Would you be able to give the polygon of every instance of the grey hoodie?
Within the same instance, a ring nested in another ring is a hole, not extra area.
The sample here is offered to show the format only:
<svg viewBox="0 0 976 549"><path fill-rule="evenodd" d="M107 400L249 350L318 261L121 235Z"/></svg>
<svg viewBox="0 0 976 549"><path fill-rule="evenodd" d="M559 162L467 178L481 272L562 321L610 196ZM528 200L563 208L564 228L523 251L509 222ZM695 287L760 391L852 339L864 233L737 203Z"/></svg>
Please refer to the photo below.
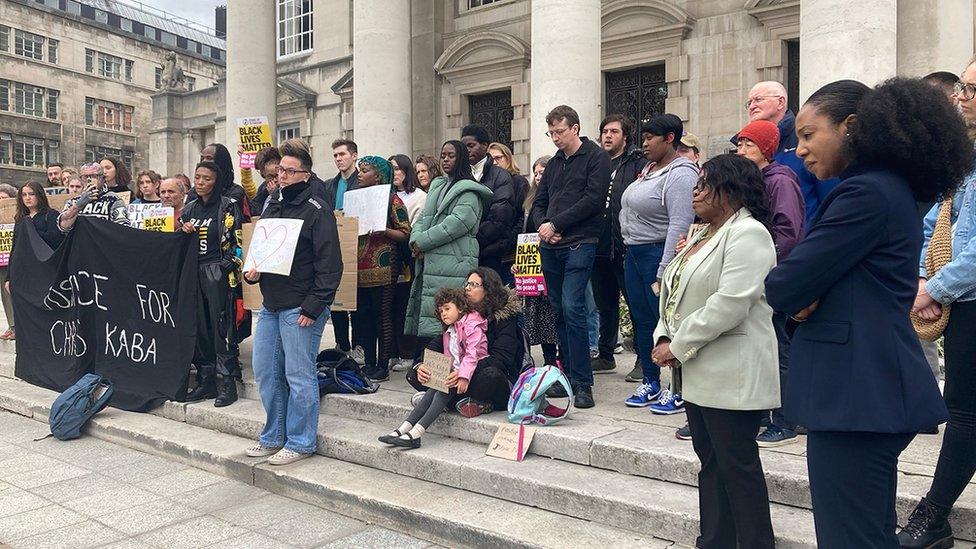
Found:
<svg viewBox="0 0 976 549"><path fill-rule="evenodd" d="M675 247L682 235L686 234L695 217L692 208L692 191L697 183L699 172L698 167L691 160L679 156L663 169L657 170L649 164L639 178L627 187L621 198L621 210L619 218L624 244L630 246L655 243L664 243L664 253L657 272L659 278L675 254Z"/></svg>

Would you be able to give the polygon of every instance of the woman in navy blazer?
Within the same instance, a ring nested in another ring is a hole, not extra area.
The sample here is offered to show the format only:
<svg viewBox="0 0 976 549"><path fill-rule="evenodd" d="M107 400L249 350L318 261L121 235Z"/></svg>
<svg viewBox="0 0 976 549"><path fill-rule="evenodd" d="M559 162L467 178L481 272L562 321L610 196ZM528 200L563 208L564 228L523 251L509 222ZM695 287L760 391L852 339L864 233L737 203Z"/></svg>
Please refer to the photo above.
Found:
<svg viewBox="0 0 976 549"><path fill-rule="evenodd" d="M948 415L935 380L927 364L908 316L917 291L918 258L923 241L915 200L932 200L950 193L973 167L973 154L962 120L938 91L920 80L892 79L872 90L859 82L844 80L826 85L811 96L797 115L798 154L819 180L840 177L842 183L827 196L814 216L807 236L766 280L769 305L801 321L792 339L790 372L783 399L787 418L809 429L807 460L819 548L897 548L895 505L898 457L920 429L947 421Z"/></svg>

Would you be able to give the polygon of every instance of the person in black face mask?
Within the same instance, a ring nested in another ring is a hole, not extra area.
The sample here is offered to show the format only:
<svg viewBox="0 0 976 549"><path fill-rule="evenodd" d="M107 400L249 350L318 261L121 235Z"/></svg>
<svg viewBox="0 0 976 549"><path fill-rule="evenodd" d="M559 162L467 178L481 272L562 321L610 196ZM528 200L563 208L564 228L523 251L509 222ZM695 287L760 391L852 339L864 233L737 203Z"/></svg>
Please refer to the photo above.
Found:
<svg viewBox="0 0 976 549"><path fill-rule="evenodd" d="M215 407L228 406L237 400L236 380L241 377L237 346L233 343L235 318L233 288L240 284L241 254L241 214L239 205L232 199L220 193L217 188L221 170L214 162L204 161L195 166L194 185L197 197L185 206L179 218L180 229L185 233L197 235L199 240L198 257L199 267L197 327L196 345L193 362L197 367L197 387L187 395L187 401L191 402L215 397Z"/></svg>

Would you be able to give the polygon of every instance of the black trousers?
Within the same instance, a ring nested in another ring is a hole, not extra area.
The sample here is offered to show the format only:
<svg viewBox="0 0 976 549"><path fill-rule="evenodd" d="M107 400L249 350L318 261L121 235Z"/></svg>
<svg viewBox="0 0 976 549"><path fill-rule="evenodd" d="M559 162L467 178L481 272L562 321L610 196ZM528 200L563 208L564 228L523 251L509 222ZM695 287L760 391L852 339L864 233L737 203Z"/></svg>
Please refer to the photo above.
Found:
<svg viewBox="0 0 976 549"><path fill-rule="evenodd" d="M384 285L386 286L362 288L357 288L357 310L351 314L355 342L363 346L365 358L365 366L370 367L375 365L385 370L388 369L394 346L393 317L392 312L393 308L394 284Z"/></svg>
<svg viewBox="0 0 976 549"><path fill-rule="evenodd" d="M796 328L795 322L791 320L787 314L781 313L774 313L772 319L778 347L779 372L781 392L781 402L785 402L785 395L789 366L791 337ZM778 427L792 430L796 430L796 425L786 419L782 407L771 411L771 422Z"/></svg>
<svg viewBox="0 0 976 549"><path fill-rule="evenodd" d="M503 410L507 408L509 396L511 392L511 384L505 374L498 369L490 366L476 368L469 385L467 393L458 396L452 400L452 404L461 398L468 397L481 402L491 402L495 410ZM427 391L427 387L422 385L417 378L416 370L411 369L407 372L406 379L410 385L419 391Z"/></svg>
<svg viewBox="0 0 976 549"><path fill-rule="evenodd" d="M950 319L944 334L945 372L944 396L950 417L946 428L933 482L927 497L934 503L945 508L952 507L976 472L976 301L953 303Z"/></svg>
<svg viewBox="0 0 976 549"><path fill-rule="evenodd" d="M210 262L199 265L197 317L197 331L193 363L197 366L197 380L202 383L212 379L215 374L225 377L241 378L237 344L232 340L235 336L234 315L234 301L227 277L222 271L219 263Z"/></svg>
<svg viewBox="0 0 976 549"><path fill-rule="evenodd" d="M627 301L627 297L624 281L624 269L623 256L620 255L614 259L598 258L594 261L591 277L591 281L595 303L599 313L599 357L610 360L614 360L614 349L616 345L619 328L620 316L619 301L622 294ZM635 353L636 349L636 337L635 339Z"/></svg>
<svg viewBox="0 0 976 549"><path fill-rule="evenodd" d="M702 549L737 548L763 549L775 547L770 515L768 493L756 439L763 411L736 411L702 407L686 401L686 411L694 449L701 463L699 478L699 491L701 532L696 545Z"/></svg>
<svg viewBox="0 0 976 549"><path fill-rule="evenodd" d="M913 439L915 434L889 434L879 433L810 431L807 438L807 460L818 547L822 549L873 548L897 549L899 545L896 535L897 520L895 507L896 499L898 457Z"/></svg>
<svg viewBox="0 0 976 549"><path fill-rule="evenodd" d="M331 311L330 316L335 337L336 345L340 350L348 352L352 347L349 334L350 324L350 313L346 311Z"/></svg>
<svg viewBox="0 0 976 549"><path fill-rule="evenodd" d="M411 288L411 282L397 283L394 292L393 319L394 341L396 350L392 356L407 359L411 359L415 356L417 339L416 335L406 334L404 329L406 312Z"/></svg>

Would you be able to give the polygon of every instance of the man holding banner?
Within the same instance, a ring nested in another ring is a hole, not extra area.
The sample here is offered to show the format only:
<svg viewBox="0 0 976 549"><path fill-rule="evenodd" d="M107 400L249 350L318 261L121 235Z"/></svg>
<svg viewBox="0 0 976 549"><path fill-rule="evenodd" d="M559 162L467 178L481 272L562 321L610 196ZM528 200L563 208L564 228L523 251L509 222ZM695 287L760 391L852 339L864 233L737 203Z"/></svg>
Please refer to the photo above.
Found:
<svg viewBox="0 0 976 549"><path fill-rule="evenodd" d="M241 212L234 200L220 194L216 189L218 182L218 166L212 162L204 161L197 165L193 182L197 197L185 206L179 219L180 229L186 233L196 233L198 237L198 275L197 336L193 362L197 368L197 387L185 398L189 403L213 397L215 407L227 406L238 400L236 381L242 376L236 346L232 344L235 336L235 308L232 288L240 283L241 251Z"/></svg>
<svg viewBox="0 0 976 549"><path fill-rule="evenodd" d="M302 221L289 275L259 273L260 265L250 268L244 276L248 283L259 283L264 300L254 336L253 369L266 415L266 422L258 444L245 450L252 457L270 456L269 464L284 465L308 457L315 451L320 402L316 368L316 357L322 334L343 270L336 221L331 207L315 195L310 182L312 163L309 153L298 147L284 147L278 171L280 197L272 197L261 219L297 219Z"/></svg>

